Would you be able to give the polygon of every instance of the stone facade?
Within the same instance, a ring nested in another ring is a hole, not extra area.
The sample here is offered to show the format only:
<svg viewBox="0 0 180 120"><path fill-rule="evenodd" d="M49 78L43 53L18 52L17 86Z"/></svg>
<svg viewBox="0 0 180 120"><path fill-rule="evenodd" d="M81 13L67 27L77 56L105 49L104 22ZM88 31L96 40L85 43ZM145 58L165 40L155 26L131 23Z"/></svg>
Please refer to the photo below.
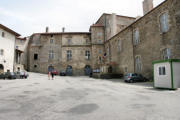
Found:
<svg viewBox="0 0 180 120"><path fill-rule="evenodd" d="M112 63L112 61L117 63L118 65L115 66L116 72L120 73L133 72L140 73L147 77L151 79L153 75L153 73L152 62L157 60L168 59L180 59L179 49L180 43L179 23L180 13L180 1L176 0L167 0L155 8L147 14L129 26L123 30L106 42L105 46L110 46L110 50L111 54L107 59L110 59ZM160 21L160 17L165 13L169 14L168 15L168 29L165 33L161 31ZM134 44L134 39L135 31L138 30L138 44ZM169 53L168 58L164 58L164 51L165 49L169 49ZM117 43L120 39L121 43L121 50L118 54L118 43ZM140 61L139 66L140 66L140 70L137 69L138 67L137 63L139 58Z"/></svg>
<svg viewBox="0 0 180 120"><path fill-rule="evenodd" d="M152 9L152 0L145 0L143 5L149 7L143 12L147 13L144 16L137 19L130 17L122 16L114 14L108 14L104 13L98 20L97 22L90 27L90 33L41 33L32 35L30 40L29 49L29 64L28 66L30 71L47 73L48 66L53 65L57 71L65 70L68 66L72 66L74 75L84 75L84 70L85 66L89 66L93 69L98 69L105 70L101 73L106 73L110 71L103 68L112 69L111 72L117 74L121 73L125 74L129 72L135 73L134 72L143 74L146 77L152 79L153 73L152 62L157 60L168 59L180 59L180 52L179 54L180 46L180 0L167 0L160 4L156 8ZM51 48L53 48L55 56L53 60L48 60L48 53ZM67 60L67 51L71 51L72 57L70 60ZM90 52L90 57L87 61L85 54L86 54L85 50ZM38 53L38 60L34 61L33 53ZM53 34L55 44L50 44L50 40ZM37 65L36 67L33 65Z"/></svg>
<svg viewBox="0 0 180 120"><path fill-rule="evenodd" d="M28 48L28 70L31 71L36 72L47 73L48 71L49 66L53 66L53 68L59 72L62 71L66 71L67 67L67 66L71 66L73 71L73 75L84 75L86 74L85 69L86 67L90 67L90 69L100 69L100 66L102 66L103 62L104 49L105 37L109 37L114 35L118 33L121 29L127 26L135 20L135 18L128 17L122 16L118 16L114 14L110 15L111 14L103 14L99 20L96 24L93 24L90 28L90 32L85 33L81 32L67 32L51 33L46 29L46 33L40 33L34 34L31 36ZM105 23L99 21L104 18L106 18L109 23L106 23L107 25L104 26ZM53 59L49 59L49 54L50 50L52 52L53 50ZM71 52L71 57L72 57L69 61L67 58L68 51ZM110 31L109 32L107 36L105 35L106 31ZM36 53L38 58L36 59L34 58ZM112 28L110 24L114 24Z"/></svg>

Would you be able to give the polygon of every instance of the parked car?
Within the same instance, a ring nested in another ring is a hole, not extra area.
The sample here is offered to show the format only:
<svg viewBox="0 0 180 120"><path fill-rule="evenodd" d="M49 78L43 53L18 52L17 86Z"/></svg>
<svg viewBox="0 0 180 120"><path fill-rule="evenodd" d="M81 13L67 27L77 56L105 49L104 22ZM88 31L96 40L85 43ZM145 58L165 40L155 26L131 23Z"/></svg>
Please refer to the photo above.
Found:
<svg viewBox="0 0 180 120"><path fill-rule="evenodd" d="M65 71L61 71L59 75L62 76L66 76L66 72Z"/></svg>
<svg viewBox="0 0 180 120"><path fill-rule="evenodd" d="M144 77L140 74L134 73L129 73L124 76L124 81L129 83L138 82L144 82L148 81L148 79Z"/></svg>
<svg viewBox="0 0 180 120"><path fill-rule="evenodd" d="M13 72L5 72L5 79L16 79L16 74Z"/></svg>
<svg viewBox="0 0 180 120"><path fill-rule="evenodd" d="M25 77L25 79L30 75L26 72L28 71L21 71L16 73L16 78L19 79L24 79Z"/></svg>
<svg viewBox="0 0 180 120"><path fill-rule="evenodd" d="M5 74L3 73L0 74L0 79L5 79Z"/></svg>
<svg viewBox="0 0 180 120"><path fill-rule="evenodd" d="M58 75L58 71L57 70L53 70L52 72L54 75Z"/></svg>

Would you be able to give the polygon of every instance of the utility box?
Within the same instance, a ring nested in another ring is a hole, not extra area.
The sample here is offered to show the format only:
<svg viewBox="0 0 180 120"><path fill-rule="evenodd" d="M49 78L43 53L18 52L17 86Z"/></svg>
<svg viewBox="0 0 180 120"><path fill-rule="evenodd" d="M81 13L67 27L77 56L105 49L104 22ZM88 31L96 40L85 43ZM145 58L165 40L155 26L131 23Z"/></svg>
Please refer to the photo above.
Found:
<svg viewBox="0 0 180 120"><path fill-rule="evenodd" d="M180 60L178 59L168 59L170 60L155 61L153 62L154 74L154 87L157 88L163 88L172 89L176 89L180 87Z"/></svg>

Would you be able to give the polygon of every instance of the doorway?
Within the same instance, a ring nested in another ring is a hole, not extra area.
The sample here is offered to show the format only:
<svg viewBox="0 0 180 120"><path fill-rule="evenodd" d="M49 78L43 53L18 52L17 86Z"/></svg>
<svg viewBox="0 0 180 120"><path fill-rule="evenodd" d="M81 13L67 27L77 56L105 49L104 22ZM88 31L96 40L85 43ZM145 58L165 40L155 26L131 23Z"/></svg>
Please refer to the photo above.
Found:
<svg viewBox="0 0 180 120"><path fill-rule="evenodd" d="M90 65L86 65L84 69L85 75L88 76L91 74L91 69Z"/></svg>

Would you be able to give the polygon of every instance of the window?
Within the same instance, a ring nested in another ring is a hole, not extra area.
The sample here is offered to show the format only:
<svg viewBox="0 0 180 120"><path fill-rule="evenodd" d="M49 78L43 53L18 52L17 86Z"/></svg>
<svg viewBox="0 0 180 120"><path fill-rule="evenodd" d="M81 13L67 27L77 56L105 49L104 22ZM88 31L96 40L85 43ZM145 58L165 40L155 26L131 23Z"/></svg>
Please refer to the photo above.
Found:
<svg viewBox="0 0 180 120"><path fill-rule="evenodd" d="M121 40L118 40L118 44L117 47L119 53L121 50Z"/></svg>
<svg viewBox="0 0 180 120"><path fill-rule="evenodd" d="M38 54L34 54L34 60L38 60Z"/></svg>
<svg viewBox="0 0 180 120"><path fill-rule="evenodd" d="M102 42L102 40L99 39L98 42L100 45Z"/></svg>
<svg viewBox="0 0 180 120"><path fill-rule="evenodd" d="M97 34L98 37L101 37L102 35L101 31L100 33L99 31Z"/></svg>
<svg viewBox="0 0 180 120"><path fill-rule="evenodd" d="M67 52L67 61L71 60L72 58L72 52L73 51L69 50Z"/></svg>
<svg viewBox="0 0 180 120"><path fill-rule="evenodd" d="M99 50L99 54L102 54L102 50L100 48Z"/></svg>
<svg viewBox="0 0 180 120"><path fill-rule="evenodd" d="M54 40L52 39L50 39L50 44L53 44L54 42Z"/></svg>
<svg viewBox="0 0 180 120"><path fill-rule="evenodd" d="M142 69L141 60L140 56L137 56L135 60L136 64L136 72L141 72Z"/></svg>
<svg viewBox="0 0 180 120"><path fill-rule="evenodd" d="M54 35L51 35L51 39L53 36Z"/></svg>
<svg viewBox="0 0 180 120"><path fill-rule="evenodd" d="M3 56L4 54L4 50L2 49L0 49L0 55Z"/></svg>
<svg viewBox="0 0 180 120"><path fill-rule="evenodd" d="M71 39L67 39L69 40L67 41L69 46L71 43Z"/></svg>
<svg viewBox="0 0 180 120"><path fill-rule="evenodd" d="M162 52L164 61L165 60L172 58L171 57L171 50L168 48L164 49Z"/></svg>
<svg viewBox="0 0 180 120"><path fill-rule="evenodd" d="M55 51L51 50L49 52L49 59L53 59L54 57L54 52Z"/></svg>
<svg viewBox="0 0 180 120"><path fill-rule="evenodd" d="M37 65L34 65L34 68L37 68Z"/></svg>
<svg viewBox="0 0 180 120"><path fill-rule="evenodd" d="M5 33L3 31L2 33L2 37L5 37Z"/></svg>
<svg viewBox="0 0 180 120"><path fill-rule="evenodd" d="M110 54L110 48L108 46L107 51L107 56L111 55Z"/></svg>
<svg viewBox="0 0 180 120"><path fill-rule="evenodd" d="M139 30L137 28L135 31L134 29L133 36L133 41L134 45L138 45L139 41Z"/></svg>
<svg viewBox="0 0 180 120"><path fill-rule="evenodd" d="M90 58L90 51L85 51L85 56L88 61Z"/></svg>
<svg viewBox="0 0 180 120"><path fill-rule="evenodd" d="M168 23L168 13L163 13L160 17L160 28L162 33L163 33L167 32L169 28Z"/></svg>
<svg viewBox="0 0 180 120"><path fill-rule="evenodd" d="M166 70L164 65L163 67L159 67L159 75L166 75Z"/></svg>
<svg viewBox="0 0 180 120"><path fill-rule="evenodd" d="M86 38L86 44L90 43L89 42L88 38L87 40Z"/></svg>

